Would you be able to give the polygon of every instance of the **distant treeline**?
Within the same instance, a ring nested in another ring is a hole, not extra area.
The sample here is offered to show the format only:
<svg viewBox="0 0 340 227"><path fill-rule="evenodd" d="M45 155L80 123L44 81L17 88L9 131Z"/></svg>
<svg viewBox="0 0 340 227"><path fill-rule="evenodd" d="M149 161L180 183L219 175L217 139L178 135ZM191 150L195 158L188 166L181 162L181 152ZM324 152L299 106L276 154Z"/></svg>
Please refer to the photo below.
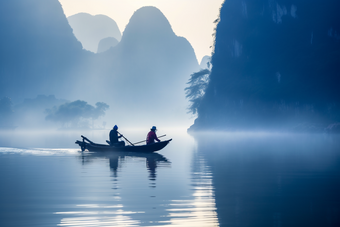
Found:
<svg viewBox="0 0 340 227"><path fill-rule="evenodd" d="M105 127L105 125L94 125L94 121L105 115L106 110L110 107L106 103L98 102L93 106L82 100L78 100L71 102L65 100L57 99L52 95L48 96L40 95L33 99L26 99L21 103L14 106L10 98L4 97L0 99L0 129L21 129L30 128L28 129L37 128L58 128L67 129L92 128Z"/></svg>

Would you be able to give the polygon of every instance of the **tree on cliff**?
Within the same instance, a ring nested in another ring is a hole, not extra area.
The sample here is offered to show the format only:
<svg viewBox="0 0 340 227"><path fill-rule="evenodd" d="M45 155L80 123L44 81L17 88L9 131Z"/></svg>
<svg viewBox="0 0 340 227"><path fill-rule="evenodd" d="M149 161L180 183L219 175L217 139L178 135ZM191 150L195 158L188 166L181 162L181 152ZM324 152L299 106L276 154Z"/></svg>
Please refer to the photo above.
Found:
<svg viewBox="0 0 340 227"><path fill-rule="evenodd" d="M200 104L203 96L208 85L209 81L210 70L208 69L203 69L198 72L191 74L190 78L188 82L189 86L185 88L186 96L186 98L188 98L190 102L190 106L188 107L189 111L189 113L196 114Z"/></svg>

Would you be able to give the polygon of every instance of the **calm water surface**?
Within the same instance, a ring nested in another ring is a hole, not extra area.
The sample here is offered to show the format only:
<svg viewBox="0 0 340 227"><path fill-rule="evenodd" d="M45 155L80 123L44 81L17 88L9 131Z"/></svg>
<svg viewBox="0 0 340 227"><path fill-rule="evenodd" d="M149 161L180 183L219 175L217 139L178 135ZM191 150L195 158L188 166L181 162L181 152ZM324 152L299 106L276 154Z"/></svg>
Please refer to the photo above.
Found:
<svg viewBox="0 0 340 227"><path fill-rule="evenodd" d="M320 134L316 135L255 133L209 133L190 136L182 130L158 131L159 135L166 133L173 141L164 149L155 154L113 153L82 153L74 142L81 137L79 132L0 132L0 226L168 226L340 226L340 140L339 136ZM95 142L104 142L108 136L108 131L90 131L83 134ZM123 133L132 141L143 140L147 132L135 130Z"/></svg>

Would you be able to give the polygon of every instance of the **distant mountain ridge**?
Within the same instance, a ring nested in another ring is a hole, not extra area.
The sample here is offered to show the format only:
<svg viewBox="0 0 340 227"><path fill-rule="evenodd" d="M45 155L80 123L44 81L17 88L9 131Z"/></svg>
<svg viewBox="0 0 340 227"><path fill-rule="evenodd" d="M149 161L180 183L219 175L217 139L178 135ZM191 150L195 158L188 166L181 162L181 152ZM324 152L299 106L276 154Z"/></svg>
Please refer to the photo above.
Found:
<svg viewBox="0 0 340 227"><path fill-rule="evenodd" d="M207 55L205 55L202 59L200 65L201 68L203 69L210 68L211 67L210 63L211 65L211 57ZM209 64L209 67L208 66Z"/></svg>
<svg viewBox="0 0 340 227"><path fill-rule="evenodd" d="M101 101L110 105L108 123L118 120L132 126L147 127L153 125L170 124L175 121L181 126L188 118L186 111L187 103L185 99L184 88L190 74L199 68L193 48L185 38L176 36L169 22L161 12L156 7L144 7L136 11L124 32L121 42L103 53L95 54L83 49L81 43L76 39L59 2L55 0L19 0L0 2L0 24L3 30L0 39L1 50L0 75L0 98L7 96L11 98L15 104L40 95L52 94L61 99L76 100L85 100L91 103Z"/></svg>
<svg viewBox="0 0 340 227"><path fill-rule="evenodd" d="M135 38L136 35L138 35L140 39L138 40L150 39L151 34L156 39L174 36L175 35L169 22L161 11L155 7L150 6L146 6L139 9L134 13L130 19L128 24L125 29L123 34L125 42L129 41Z"/></svg>
<svg viewBox="0 0 340 227"><path fill-rule="evenodd" d="M73 30L73 32L76 37L83 45L84 49L88 50L92 52L97 53L98 45L102 39L110 37L114 37L117 41L121 41L121 33L116 22L111 18L105 15L97 15L93 16L87 13L78 13L67 18L68 21Z"/></svg>
<svg viewBox="0 0 340 227"><path fill-rule="evenodd" d="M119 42L116 38L112 37L108 37L106 38L105 38L101 40L100 41L98 45L97 53L101 53L110 49L111 48L116 46Z"/></svg>
<svg viewBox="0 0 340 227"><path fill-rule="evenodd" d="M99 80L105 82L101 87L107 87L103 90L111 90L113 97L119 97L123 92L127 93L138 94L133 96L128 95L122 99L116 100L123 109L125 108L125 103L134 103L134 105L129 107L144 112L148 112L152 111L157 112L161 115L170 117L179 115L183 118L187 118L186 113L187 103L185 99L184 88L190 74L199 68L193 48L185 38L176 36L172 29L170 24L160 10L154 7L142 7L135 12L127 25L119 44L113 48L99 55L97 61L97 68L101 70L95 73L98 75L108 75ZM165 103L166 107L155 104L160 102Z"/></svg>

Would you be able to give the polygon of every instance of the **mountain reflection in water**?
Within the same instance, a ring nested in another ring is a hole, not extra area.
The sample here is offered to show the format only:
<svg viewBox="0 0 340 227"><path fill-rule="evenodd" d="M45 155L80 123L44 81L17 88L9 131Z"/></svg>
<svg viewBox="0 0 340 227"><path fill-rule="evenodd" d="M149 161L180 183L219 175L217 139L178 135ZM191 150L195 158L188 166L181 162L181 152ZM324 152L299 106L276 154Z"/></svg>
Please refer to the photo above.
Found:
<svg viewBox="0 0 340 227"><path fill-rule="evenodd" d="M52 137L60 141L72 141L59 147L34 149L6 147L0 147L0 226L45 226L165 226L265 226L339 226L340 208L340 136L321 134L308 135L294 134L249 133L207 133L190 136L185 133L174 133L173 142L159 153L147 154L111 152L81 152L73 142L80 135L53 135L42 135L38 138L47 137L42 141L50 141ZM92 134L96 141L100 141L107 136L106 132L102 134ZM25 147L24 141L20 143L21 147ZM35 142L37 147L45 147ZM64 148L71 144L72 149Z"/></svg>
<svg viewBox="0 0 340 227"><path fill-rule="evenodd" d="M220 226L300 226L340 226L340 139L338 135L315 134L310 135L298 134L243 133L214 133L195 135L198 145L198 154L203 156L207 164L211 169L218 220Z"/></svg>

